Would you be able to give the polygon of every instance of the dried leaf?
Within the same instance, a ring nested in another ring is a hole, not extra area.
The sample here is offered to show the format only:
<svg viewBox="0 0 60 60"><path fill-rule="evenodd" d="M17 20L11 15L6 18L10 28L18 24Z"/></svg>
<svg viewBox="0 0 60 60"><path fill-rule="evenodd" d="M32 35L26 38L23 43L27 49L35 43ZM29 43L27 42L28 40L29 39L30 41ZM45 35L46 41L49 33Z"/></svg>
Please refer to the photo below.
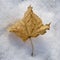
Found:
<svg viewBox="0 0 60 60"><path fill-rule="evenodd" d="M42 35L46 33L47 32L45 31L50 29L50 23L45 25L43 24L41 19L35 14L34 13L31 6L29 6L28 9L24 15L24 17L20 20L18 21L14 24L8 28L8 31L13 32L18 36L22 38L23 41L26 41L28 38L33 37L37 37L38 35Z"/></svg>

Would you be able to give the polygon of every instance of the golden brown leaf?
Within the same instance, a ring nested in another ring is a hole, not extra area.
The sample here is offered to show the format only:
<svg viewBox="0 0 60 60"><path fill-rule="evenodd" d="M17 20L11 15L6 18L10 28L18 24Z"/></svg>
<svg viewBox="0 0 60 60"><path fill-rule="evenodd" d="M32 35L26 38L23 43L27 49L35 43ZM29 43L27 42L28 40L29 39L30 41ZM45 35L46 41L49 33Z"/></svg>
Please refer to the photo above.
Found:
<svg viewBox="0 0 60 60"><path fill-rule="evenodd" d="M18 36L22 38L23 41L26 41L28 38L33 37L37 37L38 35L42 35L46 33L47 32L45 31L50 29L50 24L46 24L46 25L43 24L41 19L35 14L34 13L31 6L29 6L28 9L24 15L24 17L19 21L18 21L14 24L8 28L8 31L13 32Z"/></svg>

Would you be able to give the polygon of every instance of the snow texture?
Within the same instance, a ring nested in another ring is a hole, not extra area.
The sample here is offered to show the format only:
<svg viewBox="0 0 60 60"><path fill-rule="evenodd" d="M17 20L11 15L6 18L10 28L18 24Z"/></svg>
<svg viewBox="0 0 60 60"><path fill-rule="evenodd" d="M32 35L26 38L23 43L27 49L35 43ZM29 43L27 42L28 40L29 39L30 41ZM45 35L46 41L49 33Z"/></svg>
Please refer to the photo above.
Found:
<svg viewBox="0 0 60 60"><path fill-rule="evenodd" d="M0 60L60 60L60 0L0 0ZM32 6L34 11L42 20L44 24L51 22L51 27L49 31L47 31L47 33L45 35L39 36L36 38L32 38L35 50L34 48L34 55L32 58L31 53L31 47L30 42L29 40L25 42L24 42L18 37L14 34L7 31L7 27L13 23L13 22L18 21L16 20L20 18L21 19L23 17L24 13L27 9L27 8L30 4Z"/></svg>

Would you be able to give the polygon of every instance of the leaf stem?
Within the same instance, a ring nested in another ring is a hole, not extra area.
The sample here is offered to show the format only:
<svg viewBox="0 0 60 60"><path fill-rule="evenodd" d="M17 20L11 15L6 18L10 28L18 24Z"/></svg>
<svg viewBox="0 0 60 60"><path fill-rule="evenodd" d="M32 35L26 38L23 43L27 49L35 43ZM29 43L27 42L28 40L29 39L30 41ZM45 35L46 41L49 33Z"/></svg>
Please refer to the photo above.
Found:
<svg viewBox="0 0 60 60"><path fill-rule="evenodd" d="M30 39L32 50L31 56L35 55L34 54L33 51L34 53L34 48L33 43L31 37Z"/></svg>

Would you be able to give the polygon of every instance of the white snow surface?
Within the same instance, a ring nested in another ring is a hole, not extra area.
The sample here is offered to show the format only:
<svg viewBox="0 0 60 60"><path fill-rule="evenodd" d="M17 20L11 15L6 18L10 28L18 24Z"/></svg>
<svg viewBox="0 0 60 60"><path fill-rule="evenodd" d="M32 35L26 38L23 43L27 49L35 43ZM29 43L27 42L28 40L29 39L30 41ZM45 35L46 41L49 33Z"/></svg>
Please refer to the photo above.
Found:
<svg viewBox="0 0 60 60"><path fill-rule="evenodd" d="M0 60L60 60L60 0L0 0ZM51 22L51 27L49 31L47 31L47 33L43 35L39 36L35 38L32 38L32 39L34 46L34 55L32 58L31 53L31 48L30 41L28 40L25 42L24 42L18 37L14 34L7 31L7 26L8 28L10 24L11 25L13 22L17 21L17 20L22 18L24 14L27 9L27 8L30 4L33 8L33 10L35 13L36 14L41 18L44 24Z"/></svg>

